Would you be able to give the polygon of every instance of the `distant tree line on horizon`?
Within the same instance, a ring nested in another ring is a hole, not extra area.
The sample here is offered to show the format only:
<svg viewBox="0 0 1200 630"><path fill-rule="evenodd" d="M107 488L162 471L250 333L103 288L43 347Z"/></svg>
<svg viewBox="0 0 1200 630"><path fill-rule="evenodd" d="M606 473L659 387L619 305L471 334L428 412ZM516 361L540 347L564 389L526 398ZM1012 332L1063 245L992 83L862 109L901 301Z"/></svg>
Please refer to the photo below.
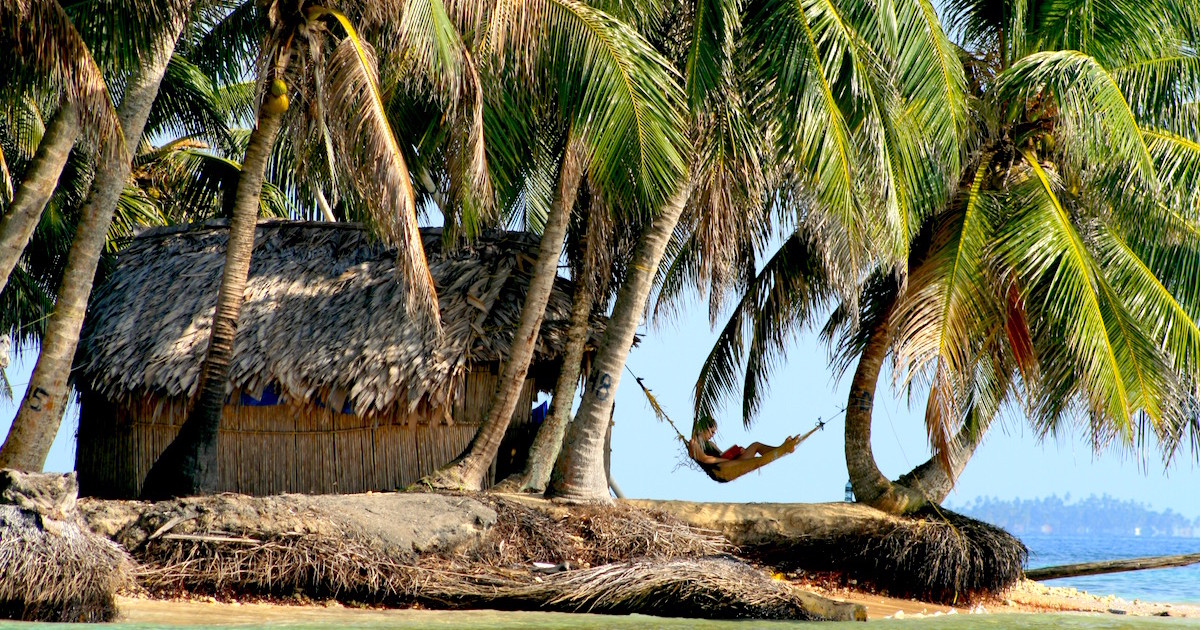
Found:
<svg viewBox="0 0 1200 630"><path fill-rule="evenodd" d="M1129 499L1121 499L1105 494L1098 496L1094 495L1072 502L1068 492L1063 498L1055 494L1044 498L1003 500L996 497L980 497L955 509L965 514L1001 527L1017 535L1042 532L1062 535L1151 536L1200 536L1200 517L1191 519L1170 509L1163 511L1155 511L1145 504Z"/></svg>

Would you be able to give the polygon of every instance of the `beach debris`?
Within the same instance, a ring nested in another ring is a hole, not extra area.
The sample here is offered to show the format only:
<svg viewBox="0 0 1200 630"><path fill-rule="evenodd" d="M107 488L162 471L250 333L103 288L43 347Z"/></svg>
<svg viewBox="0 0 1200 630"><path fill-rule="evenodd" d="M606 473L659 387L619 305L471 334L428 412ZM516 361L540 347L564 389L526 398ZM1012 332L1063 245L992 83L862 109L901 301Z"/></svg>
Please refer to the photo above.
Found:
<svg viewBox="0 0 1200 630"><path fill-rule="evenodd" d="M0 618L54 622L108 622L118 617L115 594L121 589L132 585L133 563L120 547L83 526L76 509L77 486L74 475L30 473L0 470Z"/></svg>

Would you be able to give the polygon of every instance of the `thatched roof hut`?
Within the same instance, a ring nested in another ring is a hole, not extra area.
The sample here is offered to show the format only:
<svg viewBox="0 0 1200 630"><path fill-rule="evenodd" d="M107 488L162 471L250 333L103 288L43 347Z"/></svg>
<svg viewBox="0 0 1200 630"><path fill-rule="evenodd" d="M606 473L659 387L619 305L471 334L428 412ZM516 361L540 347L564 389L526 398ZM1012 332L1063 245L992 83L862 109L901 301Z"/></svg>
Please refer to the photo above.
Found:
<svg viewBox="0 0 1200 630"><path fill-rule="evenodd" d="M421 231L440 302L443 332L440 339L405 315L406 294L395 270L395 254L354 224L266 222L260 223L237 338L219 445L221 489L251 494L351 492L405 486L460 454L476 431L496 386L499 364L508 353L538 248L538 238L521 233L490 233L466 248L443 249L440 229ZM196 394L224 257L227 228L219 223L196 229L156 229L141 234L119 255L117 268L97 294L83 332L76 364L82 405L76 465L84 495L135 496L151 464L173 438ZM560 278L552 294L510 438L521 442L531 431L528 413L536 392L552 390L565 346L571 296L570 282ZM501 454L523 456L525 449L508 447Z"/></svg>

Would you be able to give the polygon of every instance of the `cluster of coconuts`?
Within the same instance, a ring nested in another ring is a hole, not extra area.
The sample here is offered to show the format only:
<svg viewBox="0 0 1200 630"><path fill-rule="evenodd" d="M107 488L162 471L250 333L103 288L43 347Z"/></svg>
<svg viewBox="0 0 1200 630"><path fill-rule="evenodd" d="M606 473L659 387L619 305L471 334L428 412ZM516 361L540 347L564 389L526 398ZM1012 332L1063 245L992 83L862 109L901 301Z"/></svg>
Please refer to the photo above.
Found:
<svg viewBox="0 0 1200 630"><path fill-rule="evenodd" d="M288 91L286 83L282 80L277 78L271 81L268 91L268 95L264 102L264 108L268 113L275 114L281 114L287 111L289 106L289 102L287 94Z"/></svg>

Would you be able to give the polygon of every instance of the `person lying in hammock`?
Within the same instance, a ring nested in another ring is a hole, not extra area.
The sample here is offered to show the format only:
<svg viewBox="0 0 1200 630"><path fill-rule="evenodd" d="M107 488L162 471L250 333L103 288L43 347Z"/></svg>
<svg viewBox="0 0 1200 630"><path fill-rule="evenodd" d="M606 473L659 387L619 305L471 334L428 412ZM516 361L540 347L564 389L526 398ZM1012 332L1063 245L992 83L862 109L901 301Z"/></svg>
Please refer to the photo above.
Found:
<svg viewBox="0 0 1200 630"><path fill-rule="evenodd" d="M688 455L714 480L720 482L728 482L794 451L795 446L808 436L789 436L780 446L769 446L756 441L746 447L734 445L723 451L713 443L712 438L716 431L715 424L703 429L696 427L688 444Z"/></svg>

